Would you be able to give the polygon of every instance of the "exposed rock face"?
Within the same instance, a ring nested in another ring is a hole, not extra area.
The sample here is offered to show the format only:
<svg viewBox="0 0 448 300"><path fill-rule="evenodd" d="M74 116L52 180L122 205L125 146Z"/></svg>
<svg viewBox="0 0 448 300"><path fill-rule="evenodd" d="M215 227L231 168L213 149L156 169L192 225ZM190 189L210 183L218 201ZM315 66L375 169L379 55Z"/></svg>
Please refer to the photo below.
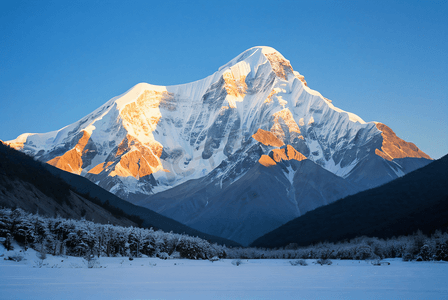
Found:
<svg viewBox="0 0 448 300"><path fill-rule="evenodd" d="M225 83L224 87L228 95L232 97L239 98L243 98L246 93L247 87L245 80L246 76L243 75L239 78L235 79L234 75L231 71L223 73L223 78L225 82ZM229 103L230 107L232 108L236 108L236 107L235 103Z"/></svg>
<svg viewBox="0 0 448 300"><path fill-rule="evenodd" d="M269 146L280 147L285 144L279 139L278 139L276 135L269 131L266 131L262 129L258 129L258 130L252 137L256 140L264 145Z"/></svg>
<svg viewBox="0 0 448 300"><path fill-rule="evenodd" d="M376 127L380 130L383 138L383 142L381 148L375 150L376 154L387 160L391 161L394 159L410 157L431 159L428 155L423 152L413 143L407 142L396 136L396 135L389 127L384 124L380 123L376 123Z"/></svg>
<svg viewBox="0 0 448 300"><path fill-rule="evenodd" d="M291 145L287 145L286 148L272 150L269 155L262 155L259 160L258 162L262 165L266 167L268 167L273 166L282 161L294 160L301 161L306 159L306 157L302 154L294 149Z"/></svg>
<svg viewBox="0 0 448 300"><path fill-rule="evenodd" d="M306 159L306 157L302 154L294 149L291 145L287 145L287 147L282 149L275 149L271 151L274 161L277 162L290 160L294 160L301 161Z"/></svg>
<svg viewBox="0 0 448 300"><path fill-rule="evenodd" d="M428 162L430 158L411 143L403 142L386 126L380 123L364 122L360 117L335 107L330 100L308 87L305 80L277 50L267 47L254 47L244 52L219 69L216 73L202 80L178 86L156 86L144 83L138 84L124 94L111 100L81 120L60 130L42 134L23 134L8 144L62 169L84 176L104 188L129 201L153 208L180 221L199 216L195 225L197 229L207 232L205 211L220 210L219 198L235 196L223 190L240 185L243 177L247 185L255 185L256 176L249 175L263 168L263 180L267 180L269 172L279 169L283 170L299 163L311 172L325 171L347 183L336 195L341 197L362 189L373 187L398 177ZM290 182L286 186L282 183L269 194L275 198L282 189L289 189L284 200L310 209L330 202L330 195L322 191L315 201L291 190L304 190L309 183L305 180L293 179L290 171L276 174L281 182ZM170 190L178 186L188 192L191 197L175 193L180 199L164 198L164 206L155 200L158 193ZM235 230L248 230L229 223L221 233L226 237L235 236ZM186 188L186 183L199 180L203 186L215 186L205 191L200 187ZM330 183L323 180L314 186L329 190ZM257 209L261 221L273 208L263 211ZM278 219L287 222L292 215L285 214ZM256 204L244 210L249 214ZM211 197L217 197L214 205L210 204ZM296 214L302 214L307 209L298 209ZM273 200L272 205L283 205ZM419 161L409 161L410 157Z"/></svg>
<svg viewBox="0 0 448 300"><path fill-rule="evenodd" d="M110 172L110 176L117 176L126 177L131 176L138 179L138 178L146 176L163 169L160 159L163 148L158 142L150 142L145 145L143 145L137 140L131 136L129 134L118 147L115 157L119 158L119 162L115 164L112 172ZM108 162L107 167L112 162Z"/></svg>
<svg viewBox="0 0 448 300"><path fill-rule="evenodd" d="M90 136L86 131L81 131L81 136L75 146L70 150L66 152L61 156L58 156L46 162L58 168L72 173L79 174L81 173L83 165L83 157L86 157L88 153L88 149L85 148L89 140Z"/></svg>
<svg viewBox="0 0 448 300"><path fill-rule="evenodd" d="M106 163L101 163L96 166L89 171L89 173L94 174L98 174L109 167L112 163L113 162L110 162Z"/></svg>
<svg viewBox="0 0 448 300"><path fill-rule="evenodd" d="M276 52L272 52L270 53L266 53L265 55L266 57L269 61L272 67L272 70L275 72L276 76L284 80L287 80L288 75L292 74L293 70L291 65L289 61L284 58L280 53Z"/></svg>

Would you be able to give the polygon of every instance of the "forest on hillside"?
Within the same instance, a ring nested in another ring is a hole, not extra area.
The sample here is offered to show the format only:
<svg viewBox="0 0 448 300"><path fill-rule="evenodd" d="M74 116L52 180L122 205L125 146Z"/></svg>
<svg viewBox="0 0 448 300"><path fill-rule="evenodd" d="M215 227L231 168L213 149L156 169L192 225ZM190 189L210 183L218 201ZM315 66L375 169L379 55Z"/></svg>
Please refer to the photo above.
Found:
<svg viewBox="0 0 448 300"><path fill-rule="evenodd" d="M228 247L211 243L203 239L181 234L169 233L158 230L98 224L84 220L74 220L57 217L49 218L25 212L19 209L0 208L0 235L7 250L12 250L12 240L18 241L25 249L29 247L44 254L77 256L90 258L103 256L112 257L127 257L131 259L145 256L166 259L171 258L204 259L213 260L223 258L248 259L265 259L269 258L290 259L379 259L400 257L404 260L441 260L448 261L448 233L439 231L430 236L425 235L419 231L409 236L394 237L386 240L373 237L360 237L337 243L322 242L301 248L296 244L291 244L285 247L276 249L256 248Z"/></svg>

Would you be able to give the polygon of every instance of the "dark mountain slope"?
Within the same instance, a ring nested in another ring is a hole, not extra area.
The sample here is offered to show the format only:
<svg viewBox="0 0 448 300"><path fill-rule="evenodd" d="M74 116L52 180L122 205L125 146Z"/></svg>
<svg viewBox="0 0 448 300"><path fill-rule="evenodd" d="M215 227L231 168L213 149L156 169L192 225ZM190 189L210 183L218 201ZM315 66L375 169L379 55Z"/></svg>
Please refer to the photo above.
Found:
<svg viewBox="0 0 448 300"><path fill-rule="evenodd" d="M356 189L354 186L311 161L307 159L300 161L294 160L281 160L273 166L266 167L258 162L240 178L236 182L228 184L219 180L213 180L212 174L205 178L189 181L164 192L159 193L137 204L144 206L171 217L187 225L207 233L231 239L248 246L252 241L273 229L315 208L332 202Z"/></svg>
<svg viewBox="0 0 448 300"><path fill-rule="evenodd" d="M391 161L386 160L376 154L372 154L365 157L349 174L345 179L359 187L359 191L378 187L395 179L397 179L397 174L406 174L427 165L433 161L425 158L418 158L408 157L395 159Z"/></svg>
<svg viewBox="0 0 448 300"><path fill-rule="evenodd" d="M147 208L135 205L120 198L98 186L86 178L66 172L45 163L45 168L55 175L61 178L70 185L70 187L80 194L95 198L102 203L108 202L113 207L115 207L123 211L128 214L137 216L143 220L141 225L144 227L152 227L156 229L160 229L166 232L183 233L193 236L197 236L206 240L220 244L224 244L228 246L241 246L234 241L204 233L187 226L179 222L155 212Z"/></svg>
<svg viewBox="0 0 448 300"><path fill-rule="evenodd" d="M43 164L24 154L0 143L0 206L13 207L19 207L27 211L53 216L57 214L63 217L77 219L84 217L88 220L93 220L100 223L111 223L124 226L138 226L135 222L130 221L126 217L139 221L143 227L151 227L168 232L182 233L203 238L213 242L234 246L239 246L235 242L205 234L145 208L139 207L131 204L106 191L83 177L66 172L47 164Z"/></svg>
<svg viewBox="0 0 448 300"><path fill-rule="evenodd" d="M40 162L35 161L30 157L9 147L4 145L0 141L0 206L14 208L19 207L26 211L52 217L58 215L65 218L79 219L83 218L94 221L98 223L109 224L107 223L123 226L136 226L142 221L138 218L127 215L122 211L111 206L105 205L96 200L89 197L84 197L73 191L67 183L47 171Z"/></svg>
<svg viewBox="0 0 448 300"><path fill-rule="evenodd" d="M419 229L426 233L430 233L437 229L447 230L448 225L448 155L404 176L382 186L353 195L319 208L289 222L253 242L251 246L264 247L279 247L294 243L301 245L307 245L323 241L334 242L363 235L384 238L401 235L411 234Z"/></svg>

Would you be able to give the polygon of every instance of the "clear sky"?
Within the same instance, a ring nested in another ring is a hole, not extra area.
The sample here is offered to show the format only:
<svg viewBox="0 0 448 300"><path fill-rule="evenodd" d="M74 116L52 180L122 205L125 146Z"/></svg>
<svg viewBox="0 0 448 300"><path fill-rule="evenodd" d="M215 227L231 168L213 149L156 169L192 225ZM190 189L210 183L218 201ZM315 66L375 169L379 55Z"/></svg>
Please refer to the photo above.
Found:
<svg viewBox="0 0 448 300"><path fill-rule="evenodd" d="M399 137L414 143L433 158L438 158L448 153L448 1L245 1L131 1L44 1L0 0L0 140L13 139L24 132L46 132L59 129L80 119L113 97L123 93L139 82L163 85L181 84L201 79L211 74L238 54L253 46L270 46L276 49L290 61L294 69L304 75L309 87L318 91L331 100L335 106L358 115L366 121L380 121L391 127Z"/></svg>

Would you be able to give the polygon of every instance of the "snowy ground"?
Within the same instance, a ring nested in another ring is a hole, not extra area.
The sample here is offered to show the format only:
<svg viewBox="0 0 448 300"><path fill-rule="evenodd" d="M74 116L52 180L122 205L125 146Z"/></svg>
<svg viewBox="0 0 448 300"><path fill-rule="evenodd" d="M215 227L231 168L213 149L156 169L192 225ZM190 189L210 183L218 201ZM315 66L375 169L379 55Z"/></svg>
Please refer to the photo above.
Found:
<svg viewBox="0 0 448 300"><path fill-rule="evenodd" d="M163 260L155 258L141 258L130 261L126 258L100 258L98 268L88 268L81 258L48 256L43 267L38 268L39 261L35 251L19 252L19 250L8 252L0 244L0 276L0 299L448 299L448 263L436 262L403 262L397 259L389 260L390 265L374 266L369 261L348 261L334 260L331 266L322 266L314 264L314 260L308 260L308 266L292 266L288 260L242 260L242 264L238 266L232 265L232 260L208 261L194 261L181 259ZM15 252L24 255L25 260L18 262L3 260Z"/></svg>

